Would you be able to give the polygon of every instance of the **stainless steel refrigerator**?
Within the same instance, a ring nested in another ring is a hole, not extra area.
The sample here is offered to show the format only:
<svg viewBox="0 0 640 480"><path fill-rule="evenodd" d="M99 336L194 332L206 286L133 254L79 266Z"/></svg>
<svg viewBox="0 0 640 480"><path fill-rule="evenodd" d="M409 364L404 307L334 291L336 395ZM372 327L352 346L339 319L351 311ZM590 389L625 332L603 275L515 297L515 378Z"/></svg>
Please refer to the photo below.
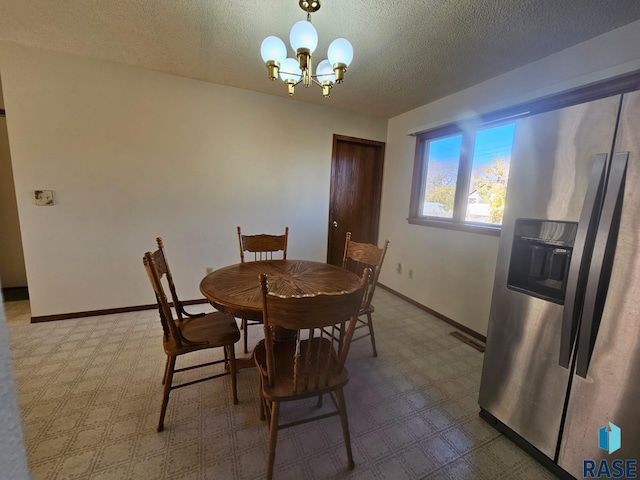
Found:
<svg viewBox="0 0 640 480"><path fill-rule="evenodd" d="M515 440L558 474L583 478L584 460L637 459L640 455L640 92L633 92L517 119L503 223L500 241L479 399L481 416ZM621 429L621 448L611 453L602 449L600 430L611 423Z"/></svg>

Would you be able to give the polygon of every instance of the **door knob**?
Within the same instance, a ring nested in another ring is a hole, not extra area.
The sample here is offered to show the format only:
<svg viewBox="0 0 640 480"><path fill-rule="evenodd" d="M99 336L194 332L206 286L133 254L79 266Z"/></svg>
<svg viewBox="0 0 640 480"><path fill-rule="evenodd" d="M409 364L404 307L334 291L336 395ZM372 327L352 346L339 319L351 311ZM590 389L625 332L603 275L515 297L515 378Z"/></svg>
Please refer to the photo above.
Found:
<svg viewBox="0 0 640 480"><path fill-rule="evenodd" d="M338 227L338 222L334 220L332 224L333 227L336 228Z"/></svg>

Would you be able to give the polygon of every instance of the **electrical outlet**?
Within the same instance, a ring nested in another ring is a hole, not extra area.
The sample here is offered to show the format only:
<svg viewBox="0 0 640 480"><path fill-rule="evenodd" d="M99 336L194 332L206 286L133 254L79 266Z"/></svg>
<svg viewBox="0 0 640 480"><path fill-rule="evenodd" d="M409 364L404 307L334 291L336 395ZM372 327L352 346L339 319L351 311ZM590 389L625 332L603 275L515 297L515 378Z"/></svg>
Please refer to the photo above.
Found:
<svg viewBox="0 0 640 480"><path fill-rule="evenodd" d="M397 263L396 270L398 274L401 274L402 272L402 265L399 261L399 263Z"/></svg>
<svg viewBox="0 0 640 480"><path fill-rule="evenodd" d="M409 279L413 279L413 271L414 270L410 269L408 271L408 277Z"/></svg>

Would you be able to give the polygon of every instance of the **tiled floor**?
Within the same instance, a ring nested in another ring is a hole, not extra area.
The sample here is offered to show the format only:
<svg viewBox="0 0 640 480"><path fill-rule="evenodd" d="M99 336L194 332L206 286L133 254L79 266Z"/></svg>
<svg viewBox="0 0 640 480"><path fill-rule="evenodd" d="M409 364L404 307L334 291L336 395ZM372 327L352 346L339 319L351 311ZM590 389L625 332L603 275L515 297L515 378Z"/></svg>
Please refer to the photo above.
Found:
<svg viewBox="0 0 640 480"><path fill-rule="evenodd" d="M267 424L258 420L257 377L252 368L238 373L239 405L231 404L229 376L172 392L164 432L155 433L162 393L161 380L165 357L161 345L161 329L155 310L38 324L29 324L29 301L5 303L13 362L32 479L255 479L265 477ZM451 327L381 289L377 289L375 321L379 358L372 358L368 339L353 343L348 363L351 379L345 390L356 468L349 472L338 417L281 431L278 440L275 477L279 479L323 479L334 478L371 479L549 479L556 478L478 417L477 401L482 354L449 335ZM282 415L293 417L314 408L315 401L295 407L283 406ZM251 327L252 342L261 334L261 327ZM179 375L202 375L197 370Z"/></svg>

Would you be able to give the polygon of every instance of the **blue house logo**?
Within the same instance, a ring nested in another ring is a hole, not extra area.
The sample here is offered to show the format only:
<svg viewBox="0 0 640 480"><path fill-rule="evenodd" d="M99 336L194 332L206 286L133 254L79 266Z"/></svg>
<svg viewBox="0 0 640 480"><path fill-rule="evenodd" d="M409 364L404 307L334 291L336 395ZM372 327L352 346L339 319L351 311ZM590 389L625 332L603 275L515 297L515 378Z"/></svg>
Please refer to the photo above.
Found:
<svg viewBox="0 0 640 480"><path fill-rule="evenodd" d="M598 461L591 459L585 459L583 462L583 478L606 479L614 479L625 478L634 479L638 478L637 459L622 459L618 458L611 460L605 458ZM610 454L617 451L621 448L621 428L610 422L598 430L598 444L599 448L606 451Z"/></svg>
<svg viewBox="0 0 640 480"><path fill-rule="evenodd" d="M609 422L609 430L607 430L607 426L603 426L603 427L599 429L598 444L600 449L602 449L606 451L610 454L616 451L621 448L621 429L613 423Z"/></svg>

